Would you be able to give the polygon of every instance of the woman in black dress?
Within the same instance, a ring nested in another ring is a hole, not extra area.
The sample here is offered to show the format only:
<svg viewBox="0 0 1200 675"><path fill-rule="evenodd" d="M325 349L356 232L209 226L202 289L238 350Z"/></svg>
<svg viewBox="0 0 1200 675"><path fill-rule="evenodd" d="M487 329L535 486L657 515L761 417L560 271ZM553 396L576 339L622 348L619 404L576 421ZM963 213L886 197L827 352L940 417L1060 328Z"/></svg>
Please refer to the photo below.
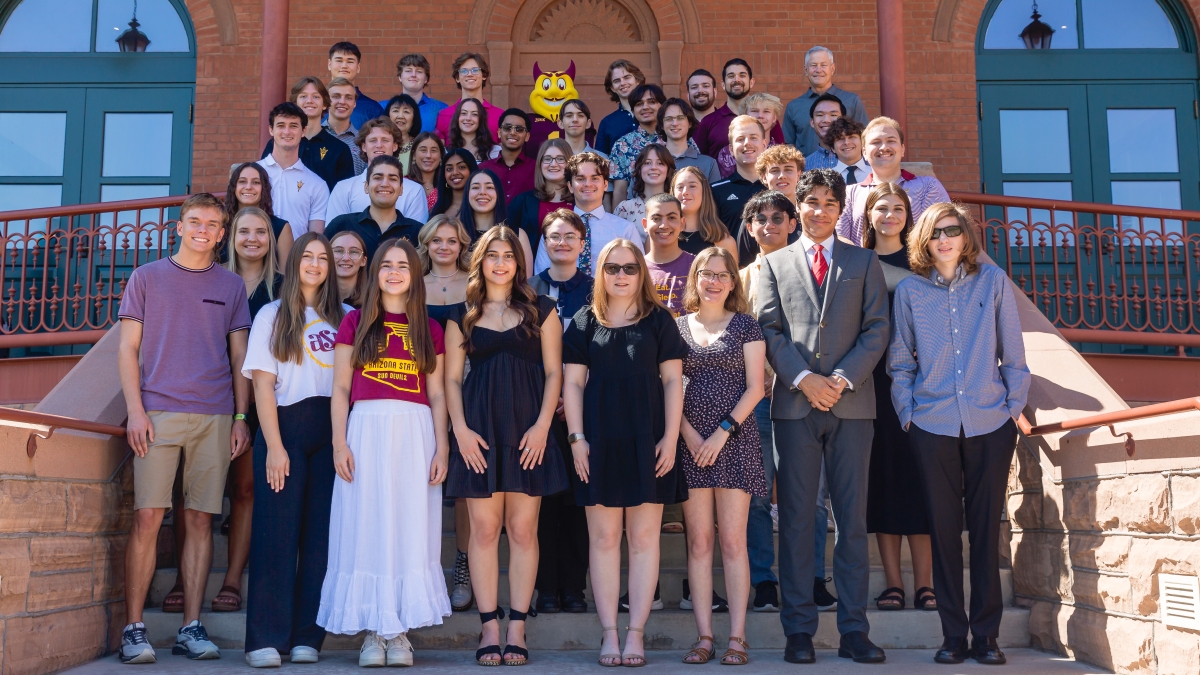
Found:
<svg viewBox="0 0 1200 675"><path fill-rule="evenodd" d="M922 482L909 442L908 434L902 428L890 397L891 379L886 373L886 356L876 366L873 373L877 402L869 474L867 517L868 532L875 532L885 574L887 587L875 601L879 610L899 610L905 607L905 595L900 566L902 537L907 536L912 560L914 579L914 607L927 610L937 610L936 600L932 585L932 555ZM881 183L868 194L864 211L866 215L862 246L876 251L883 269L891 303L898 283L911 274L905 242L914 225L909 198L903 188L893 183Z"/></svg>
<svg viewBox="0 0 1200 675"><path fill-rule="evenodd" d="M683 406L682 360L689 352L668 310L660 304L639 244L617 238L604 247L595 264L601 275L595 282L592 303L577 312L564 334L565 385L562 393L575 469L581 481L576 485L576 503L586 507L589 531L591 583L603 632L599 664L606 666L644 666L643 631L652 603L659 570L659 541L663 505L687 500L686 477L675 461ZM620 648L616 626L620 585L621 540L623 529L629 540L629 626L623 653Z"/></svg>
<svg viewBox="0 0 1200 675"><path fill-rule="evenodd" d="M481 236L472 254L465 309L449 314L446 331L448 408L454 432L446 495L467 500L470 519L469 569L483 627L477 659L481 665L523 665L527 660L524 623L532 599L538 562L537 535L540 497L562 491L568 484L565 463L550 428L557 407L562 383L562 330L553 299L538 297L528 285L525 259L515 230L497 225ZM508 571L511 608L505 649L500 651L498 591L500 529L505 528L510 548ZM463 380L467 358L471 370Z"/></svg>

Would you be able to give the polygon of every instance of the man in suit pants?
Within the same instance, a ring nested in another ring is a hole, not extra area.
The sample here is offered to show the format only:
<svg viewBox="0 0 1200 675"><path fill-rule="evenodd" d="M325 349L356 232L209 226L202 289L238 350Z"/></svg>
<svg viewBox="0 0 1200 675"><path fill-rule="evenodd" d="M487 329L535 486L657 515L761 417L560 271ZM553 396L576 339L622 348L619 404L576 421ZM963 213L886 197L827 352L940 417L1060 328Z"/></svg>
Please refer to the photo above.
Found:
<svg viewBox="0 0 1200 675"><path fill-rule="evenodd" d="M805 171L795 188L803 233L798 241L767 256L762 264L757 312L766 340L768 360L776 372L771 411L778 455L779 548L782 601L781 619L787 638L786 661L797 663L815 663L812 638L818 627L818 611L812 597L814 508L823 458L829 495L838 529L832 569L838 595L837 621L841 637L839 656L861 662L885 661L885 653L869 640L866 613L869 590L869 551L865 519L869 463L875 410L872 371L886 350L889 332L889 306L885 280L875 252L839 241L834 228L845 205L845 180L833 169Z"/></svg>

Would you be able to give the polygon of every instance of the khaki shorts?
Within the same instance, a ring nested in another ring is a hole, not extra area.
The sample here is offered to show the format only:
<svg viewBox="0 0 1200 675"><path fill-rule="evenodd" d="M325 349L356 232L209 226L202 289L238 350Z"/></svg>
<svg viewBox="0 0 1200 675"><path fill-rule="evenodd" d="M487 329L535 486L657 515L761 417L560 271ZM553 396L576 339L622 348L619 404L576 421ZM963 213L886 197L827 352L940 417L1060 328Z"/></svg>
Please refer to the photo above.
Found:
<svg viewBox="0 0 1200 675"><path fill-rule="evenodd" d="M145 457L134 456L134 509L172 507L172 490L182 452L184 462L183 479L184 508L218 515L222 512L225 483L231 459L230 434L233 420L232 415L210 415L156 411L149 411L148 415L153 426L155 440L150 444Z"/></svg>

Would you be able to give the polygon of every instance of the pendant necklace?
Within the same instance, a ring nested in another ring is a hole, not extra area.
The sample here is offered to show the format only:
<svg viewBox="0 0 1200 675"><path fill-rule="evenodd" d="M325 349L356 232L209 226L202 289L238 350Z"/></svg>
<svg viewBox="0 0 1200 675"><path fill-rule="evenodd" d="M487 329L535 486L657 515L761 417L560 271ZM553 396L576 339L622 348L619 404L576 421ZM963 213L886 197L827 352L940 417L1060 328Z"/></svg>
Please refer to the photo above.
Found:
<svg viewBox="0 0 1200 675"><path fill-rule="evenodd" d="M431 270L430 275L435 277L435 279L441 279L446 280L455 278L459 274L459 270L456 270L453 274L446 276L441 276L434 274ZM442 292L447 292L448 288L448 282L444 281L443 282Z"/></svg>

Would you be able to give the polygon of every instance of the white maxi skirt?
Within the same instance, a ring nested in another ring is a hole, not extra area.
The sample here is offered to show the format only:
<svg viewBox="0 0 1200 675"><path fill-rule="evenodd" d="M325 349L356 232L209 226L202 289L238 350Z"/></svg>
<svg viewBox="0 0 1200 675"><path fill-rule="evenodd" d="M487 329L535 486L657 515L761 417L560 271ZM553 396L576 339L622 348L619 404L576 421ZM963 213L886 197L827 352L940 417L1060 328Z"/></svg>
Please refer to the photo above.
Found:
<svg viewBox="0 0 1200 675"><path fill-rule="evenodd" d="M369 400L356 402L348 419L347 440L354 459L353 482L335 477L330 524L328 566L322 589L317 623L333 634L355 634L366 629L388 640L415 628L441 624L452 612L440 559L442 533L441 486L429 486L429 473L437 449L430 407L400 400Z"/></svg>

